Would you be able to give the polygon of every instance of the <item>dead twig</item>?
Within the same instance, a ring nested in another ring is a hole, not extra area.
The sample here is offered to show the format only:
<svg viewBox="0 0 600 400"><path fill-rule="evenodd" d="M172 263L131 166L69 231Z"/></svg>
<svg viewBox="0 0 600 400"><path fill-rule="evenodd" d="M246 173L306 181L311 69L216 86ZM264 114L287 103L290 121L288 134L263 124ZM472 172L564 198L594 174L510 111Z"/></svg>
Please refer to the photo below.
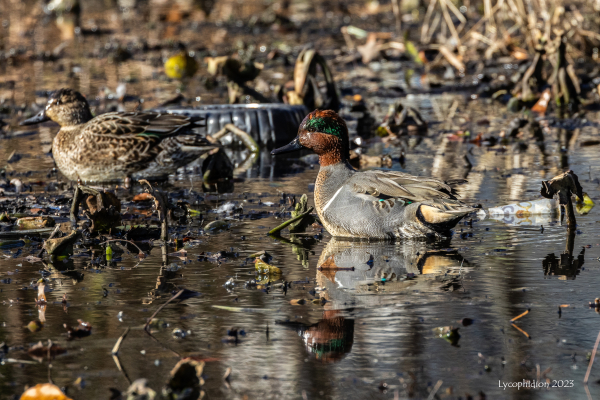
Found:
<svg viewBox="0 0 600 400"><path fill-rule="evenodd" d="M437 392L440 388L443 383L443 381L442 380L438 380L436 384L433 388L428 397L427 400L433 400Z"/></svg>
<svg viewBox="0 0 600 400"><path fill-rule="evenodd" d="M57 224L54 230L46 240L53 239L60 229L60 224ZM45 246L43 244L42 247L38 253L36 257L39 258L41 258L45 250Z"/></svg>
<svg viewBox="0 0 600 400"><path fill-rule="evenodd" d="M117 355L121 345L130 330L129 326L124 332L118 339L113 348L111 352L112 355Z"/></svg>
<svg viewBox="0 0 600 400"><path fill-rule="evenodd" d="M168 220L167 216L168 208L168 199L166 194L159 189L154 189L146 179L142 179L138 181L141 184L147 184L151 190L146 189L148 193L151 194L155 201L155 205L159 213L159 219L161 223L161 240L166 243L168 240Z"/></svg>
<svg viewBox="0 0 600 400"><path fill-rule="evenodd" d="M449 49L445 46L440 46L439 49L439 53L456 69L460 72L464 72L465 70L465 66L463 62Z"/></svg>
<svg viewBox="0 0 600 400"><path fill-rule="evenodd" d="M516 325L515 324L511 324L511 326L512 326L516 329L522 333L529 339L531 339L530 335L526 332L520 328Z"/></svg>
<svg viewBox="0 0 600 400"><path fill-rule="evenodd" d="M183 293L185 289L182 289L156 310L150 318L149 318L144 327L144 329L146 332L149 325L152 320L164 307L172 301L177 298Z"/></svg>
<svg viewBox="0 0 600 400"><path fill-rule="evenodd" d="M586 386L588 381L592 366L594 362L595 357L598 347L600 343L600 332L599 332L593 351L590 360L586 374L583 382Z"/></svg>
<svg viewBox="0 0 600 400"><path fill-rule="evenodd" d="M137 248L139 250L140 254L145 254L141 249L140 247L139 247L132 241L124 239L110 239L99 243L100 245L103 244L110 242L126 242L131 244Z"/></svg>
<svg viewBox="0 0 600 400"><path fill-rule="evenodd" d="M160 345L165 349L173 353L177 356L181 358L182 356L181 354L170 348L161 342L148 331L146 330L143 331L149 336L149 337Z"/></svg>
<svg viewBox="0 0 600 400"><path fill-rule="evenodd" d="M393 0L391 1L392 5L393 13L395 17L396 23L396 31L399 35L402 33L401 26L402 17L401 10L401 1L403 0Z"/></svg>
<svg viewBox="0 0 600 400"><path fill-rule="evenodd" d="M268 235L273 235L277 234L283 229L295 222L300 220L309 214L313 211L314 207L311 206L307 211L301 214L296 217L289 220L283 223L277 227L273 229L268 232Z"/></svg>
<svg viewBox="0 0 600 400"><path fill-rule="evenodd" d="M529 310L526 310L526 311L510 320L511 323L514 322L524 316L528 314L529 312Z"/></svg>
<svg viewBox="0 0 600 400"><path fill-rule="evenodd" d="M215 134L207 138L210 142L216 143L217 141L228 133L231 133L238 137L244 144L248 148L250 152L254 153L258 153L260 149L256 142L248 133L231 123L225 125L222 129Z"/></svg>

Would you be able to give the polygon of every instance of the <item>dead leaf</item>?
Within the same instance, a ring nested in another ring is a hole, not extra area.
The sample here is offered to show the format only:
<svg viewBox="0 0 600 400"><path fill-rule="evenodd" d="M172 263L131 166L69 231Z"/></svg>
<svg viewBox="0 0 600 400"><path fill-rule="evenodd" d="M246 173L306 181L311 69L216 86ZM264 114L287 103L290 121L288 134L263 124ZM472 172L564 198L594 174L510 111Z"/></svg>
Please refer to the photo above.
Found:
<svg viewBox="0 0 600 400"><path fill-rule="evenodd" d="M145 193L141 193L134 196L133 201L136 202L149 201L153 200L153 196L150 193L144 192Z"/></svg>
<svg viewBox="0 0 600 400"><path fill-rule="evenodd" d="M531 110L541 115L545 114L551 98L551 91L548 87L542 94L540 98L532 108Z"/></svg>
<svg viewBox="0 0 600 400"><path fill-rule="evenodd" d="M452 66L460 72L462 72L466 69L462 61L451 51L446 47L442 45L441 47L440 45L439 51L446 59Z"/></svg>
<svg viewBox="0 0 600 400"><path fill-rule="evenodd" d="M67 397L57 386L50 383L46 383L42 384L39 384L26 390L19 399L21 400L71 400L71 398Z"/></svg>
<svg viewBox="0 0 600 400"><path fill-rule="evenodd" d="M366 44L357 46L357 51L361 54L363 63L366 64L379 57L382 44L378 43L376 35L372 33L369 33Z"/></svg>

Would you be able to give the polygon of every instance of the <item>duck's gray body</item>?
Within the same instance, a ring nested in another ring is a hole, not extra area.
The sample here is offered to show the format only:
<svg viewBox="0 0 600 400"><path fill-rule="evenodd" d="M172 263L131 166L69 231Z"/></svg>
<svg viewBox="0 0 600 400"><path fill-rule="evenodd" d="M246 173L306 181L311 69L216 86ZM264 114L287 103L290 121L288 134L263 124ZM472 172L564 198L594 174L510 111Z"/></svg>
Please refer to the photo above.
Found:
<svg viewBox="0 0 600 400"><path fill-rule="evenodd" d="M334 236L385 239L408 237L438 236L446 237L463 216L473 211L472 207L467 206L456 199L450 186L444 182L431 178L421 178L399 172L387 171L374 171L358 172L345 162L321 167L315 187L315 205L321 221L327 230Z"/></svg>

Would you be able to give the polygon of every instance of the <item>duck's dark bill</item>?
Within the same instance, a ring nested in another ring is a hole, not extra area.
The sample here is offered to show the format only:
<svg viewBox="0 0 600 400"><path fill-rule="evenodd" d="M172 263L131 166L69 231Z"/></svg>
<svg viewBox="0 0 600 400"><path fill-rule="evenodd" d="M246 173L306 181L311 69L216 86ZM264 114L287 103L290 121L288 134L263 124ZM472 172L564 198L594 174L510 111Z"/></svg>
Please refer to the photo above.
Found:
<svg viewBox="0 0 600 400"><path fill-rule="evenodd" d="M293 141L286 145L282 147L272 150L271 153L273 155L279 154L296 151L301 149L304 147L299 143L299 139L297 136Z"/></svg>
<svg viewBox="0 0 600 400"><path fill-rule="evenodd" d="M26 125L31 125L44 122L50 120L50 118L46 116L45 111L46 110L43 110L33 117L21 122L20 124L21 126Z"/></svg>

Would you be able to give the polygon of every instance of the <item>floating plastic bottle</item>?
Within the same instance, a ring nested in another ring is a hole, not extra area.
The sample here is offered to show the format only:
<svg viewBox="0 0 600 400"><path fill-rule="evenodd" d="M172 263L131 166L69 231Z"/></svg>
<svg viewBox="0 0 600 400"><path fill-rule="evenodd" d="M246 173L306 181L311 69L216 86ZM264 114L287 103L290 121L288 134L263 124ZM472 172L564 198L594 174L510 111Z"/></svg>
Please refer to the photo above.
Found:
<svg viewBox="0 0 600 400"><path fill-rule="evenodd" d="M532 225L533 226L546 224L554 220L558 217L559 209L556 199L540 199L537 200L522 202L481 210L478 212L478 216L482 219L488 218L500 221L506 224L524 226ZM577 202L577 212L580 214L586 214L594 207L594 203L588 195L584 193L584 202Z"/></svg>
<svg viewBox="0 0 600 400"><path fill-rule="evenodd" d="M497 220L507 224L524 226L533 225L539 225L546 224L556 218L558 211L556 199L541 199L532 201L522 202L491 208L479 211L478 214L483 220L487 215L491 219Z"/></svg>

